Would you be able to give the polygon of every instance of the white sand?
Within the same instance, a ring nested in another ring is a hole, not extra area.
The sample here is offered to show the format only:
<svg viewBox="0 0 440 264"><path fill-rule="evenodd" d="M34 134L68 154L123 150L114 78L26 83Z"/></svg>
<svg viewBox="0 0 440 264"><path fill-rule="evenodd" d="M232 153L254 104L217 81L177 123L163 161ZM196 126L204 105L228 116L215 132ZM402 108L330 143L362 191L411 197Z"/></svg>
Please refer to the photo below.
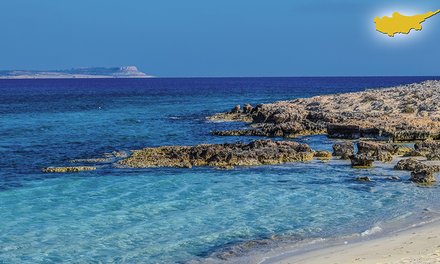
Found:
<svg viewBox="0 0 440 264"><path fill-rule="evenodd" d="M301 264L310 263L316 264L337 263L345 264L346 263L415 263L419 264L432 263L440 263L440 222L436 222L397 233L391 234L385 237L345 245L341 245L323 249L311 251L303 254L292 256L280 256L265 261L264 263Z"/></svg>

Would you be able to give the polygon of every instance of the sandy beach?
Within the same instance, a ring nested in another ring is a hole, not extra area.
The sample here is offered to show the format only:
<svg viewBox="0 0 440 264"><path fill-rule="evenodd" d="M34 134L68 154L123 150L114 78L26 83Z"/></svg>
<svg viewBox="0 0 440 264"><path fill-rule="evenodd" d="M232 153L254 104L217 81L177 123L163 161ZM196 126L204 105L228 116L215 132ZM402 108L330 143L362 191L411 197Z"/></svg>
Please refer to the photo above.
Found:
<svg viewBox="0 0 440 264"><path fill-rule="evenodd" d="M374 239L350 244L335 246L323 249L310 251L299 255L291 256L287 254L281 255L267 260L261 263L300 264L323 263L329 263L333 264L340 263L379 263L384 264L399 263L440 263L440 222L436 222L416 227L400 232L390 234L384 237Z"/></svg>

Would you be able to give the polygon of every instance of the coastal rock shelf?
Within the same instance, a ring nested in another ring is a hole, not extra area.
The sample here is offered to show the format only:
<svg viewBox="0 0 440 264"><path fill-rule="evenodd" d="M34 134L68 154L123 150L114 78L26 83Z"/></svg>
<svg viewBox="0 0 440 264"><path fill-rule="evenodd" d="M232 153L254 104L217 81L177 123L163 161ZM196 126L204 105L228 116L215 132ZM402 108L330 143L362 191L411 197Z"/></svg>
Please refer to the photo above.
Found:
<svg viewBox="0 0 440 264"><path fill-rule="evenodd" d="M88 166L74 166L72 167L50 167L44 168L41 170L45 173L68 173L86 171L91 171L96 170L96 167Z"/></svg>
<svg viewBox="0 0 440 264"><path fill-rule="evenodd" d="M255 107L247 105L241 109L238 105L230 112L216 114L208 119L215 121L242 121L251 123L249 128L241 130L213 131L213 134L222 136L237 135L263 136L291 138L303 135L326 134L331 137L348 139L371 138L396 141L410 141L432 139L440 139L440 107L438 103L440 99L440 81L427 81L425 82L384 89L372 89L361 92L338 94L296 99L289 101L282 101L269 104L260 104Z"/></svg>
<svg viewBox="0 0 440 264"><path fill-rule="evenodd" d="M311 161L314 157L314 153L310 147L306 144L301 144L296 142L284 141L257 140L247 144L238 142L233 144L208 144L193 146L169 146L153 148L148 148L134 151L131 156L119 162L118 164L126 167L137 168L162 167L177 167L190 168L194 166L209 166L223 168L232 168L235 166L252 166L268 164L279 164L289 162Z"/></svg>

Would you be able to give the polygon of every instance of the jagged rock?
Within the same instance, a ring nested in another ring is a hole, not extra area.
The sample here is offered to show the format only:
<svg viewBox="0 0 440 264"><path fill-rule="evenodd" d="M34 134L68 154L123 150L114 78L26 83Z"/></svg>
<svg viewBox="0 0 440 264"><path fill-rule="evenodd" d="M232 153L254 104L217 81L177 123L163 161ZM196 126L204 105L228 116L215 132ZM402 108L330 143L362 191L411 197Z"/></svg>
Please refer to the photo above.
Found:
<svg viewBox="0 0 440 264"><path fill-rule="evenodd" d="M423 157L430 153L425 151L412 150L409 152L404 154L403 156L406 157Z"/></svg>
<svg viewBox="0 0 440 264"><path fill-rule="evenodd" d="M411 148L406 146L400 145L398 145L394 144L393 147L394 145L394 154L397 155L402 156L412 152L414 150Z"/></svg>
<svg viewBox="0 0 440 264"><path fill-rule="evenodd" d="M380 161L381 162L388 163L386 162L391 162L393 159L393 155L389 152L382 152L382 151L378 153L376 157L375 155L376 160Z"/></svg>
<svg viewBox="0 0 440 264"><path fill-rule="evenodd" d="M354 155L350 156L351 163L353 168L369 168L373 167L374 158L368 156L364 154L360 154L362 155Z"/></svg>
<svg viewBox="0 0 440 264"><path fill-rule="evenodd" d="M394 169L398 170L413 171L425 168L427 165L424 164L418 160L413 158L408 158L410 159L403 159L398 162L395 166Z"/></svg>
<svg viewBox="0 0 440 264"><path fill-rule="evenodd" d="M354 143L352 142L341 142L339 143L335 143L333 146L333 156L337 156L342 158L340 159L349 159L350 157L350 156L354 155Z"/></svg>
<svg viewBox="0 0 440 264"><path fill-rule="evenodd" d="M231 111L231 113L241 113L241 109L240 105L236 105Z"/></svg>
<svg viewBox="0 0 440 264"><path fill-rule="evenodd" d="M356 125L348 125L332 124L328 124L327 127L327 133L330 137L334 138L353 139L359 139L361 136L360 127Z"/></svg>
<svg viewBox="0 0 440 264"><path fill-rule="evenodd" d="M429 160L440 160L440 152L436 151L437 152L433 152L426 154L426 158Z"/></svg>
<svg viewBox="0 0 440 264"><path fill-rule="evenodd" d="M432 139L440 139L440 105L436 102L440 101L440 81L427 81L419 84L413 84L384 89L376 89L359 92L311 97L278 102L270 104L260 104L248 112L243 111L238 115L234 113L225 113L216 115L212 118L216 120L238 120L247 121L251 120L253 124L252 130L258 130L258 134L277 137L279 136L292 137L303 135L327 133L330 137L345 138L349 139L368 138L397 141L410 141Z"/></svg>
<svg viewBox="0 0 440 264"><path fill-rule="evenodd" d="M243 108L243 113L248 114L250 114L251 113L253 109L252 105L248 104L245 104Z"/></svg>
<svg viewBox="0 0 440 264"><path fill-rule="evenodd" d="M432 171L428 169L422 169L420 170L412 171L410 180L416 183L427 184L431 184L435 182L436 182L436 180Z"/></svg>
<svg viewBox="0 0 440 264"><path fill-rule="evenodd" d="M381 153L388 153L393 154L394 152L394 147L392 144L375 142L371 141L361 141L357 143L358 150L358 154L364 154L368 156L376 157L377 156Z"/></svg>
<svg viewBox="0 0 440 264"><path fill-rule="evenodd" d="M214 135L221 136L264 136L266 135L263 131L250 129L246 129L248 130L236 130L218 131L212 131L213 136Z"/></svg>
<svg viewBox="0 0 440 264"><path fill-rule="evenodd" d="M332 157L332 153L331 153L327 151L318 151L314 153L314 157L320 160L330 160Z"/></svg>
<svg viewBox="0 0 440 264"><path fill-rule="evenodd" d="M361 141L357 143L358 153L356 154L360 154L368 156L373 158L376 160L383 162L390 162L393 160L393 156L395 149L395 147L391 144L387 143L383 143L371 141Z"/></svg>
<svg viewBox="0 0 440 264"><path fill-rule="evenodd" d="M119 165L135 168L162 167L176 167L189 168L193 166L211 166L221 168L231 168L235 166L252 166L268 164L279 164L288 162L309 161L313 159L314 153L310 147L306 144L301 144L296 142L286 141L257 140L247 144L238 142L234 144L208 144L193 146L171 146L152 148L134 151L131 156L119 162Z"/></svg>
<svg viewBox="0 0 440 264"><path fill-rule="evenodd" d="M50 167L44 168L41 170L45 173L68 173L85 171L89 171L96 170L96 167L84 166L77 166L75 167Z"/></svg>
<svg viewBox="0 0 440 264"><path fill-rule="evenodd" d="M433 141L429 140L425 141L416 143L414 147L415 151L418 155L427 157L428 160L440 160L440 142Z"/></svg>
<svg viewBox="0 0 440 264"><path fill-rule="evenodd" d="M417 142L414 146L415 150L421 151L425 151L434 152L440 151L440 142L439 142L428 140L429 141Z"/></svg>
<svg viewBox="0 0 440 264"><path fill-rule="evenodd" d="M433 173L440 172L440 166L438 165L429 165L422 162L418 160L413 158L408 158L410 159L405 159L401 160L395 165L394 169L399 170L412 171L425 170L429 170L433 172Z"/></svg>

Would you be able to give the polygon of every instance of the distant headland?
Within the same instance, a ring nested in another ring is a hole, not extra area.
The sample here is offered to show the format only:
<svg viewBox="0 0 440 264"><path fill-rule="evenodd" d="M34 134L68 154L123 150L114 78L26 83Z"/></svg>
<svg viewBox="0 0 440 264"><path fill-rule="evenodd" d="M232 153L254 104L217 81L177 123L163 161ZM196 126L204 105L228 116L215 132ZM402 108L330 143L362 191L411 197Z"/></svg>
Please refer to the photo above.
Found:
<svg viewBox="0 0 440 264"><path fill-rule="evenodd" d="M80 68L76 68L65 70L42 71L22 70L10 70L0 71L0 79L71 79L75 78L79 79L98 78L149 78L154 77L144 73L140 71L134 66L125 66L123 67L114 67L110 68L100 67Z"/></svg>

